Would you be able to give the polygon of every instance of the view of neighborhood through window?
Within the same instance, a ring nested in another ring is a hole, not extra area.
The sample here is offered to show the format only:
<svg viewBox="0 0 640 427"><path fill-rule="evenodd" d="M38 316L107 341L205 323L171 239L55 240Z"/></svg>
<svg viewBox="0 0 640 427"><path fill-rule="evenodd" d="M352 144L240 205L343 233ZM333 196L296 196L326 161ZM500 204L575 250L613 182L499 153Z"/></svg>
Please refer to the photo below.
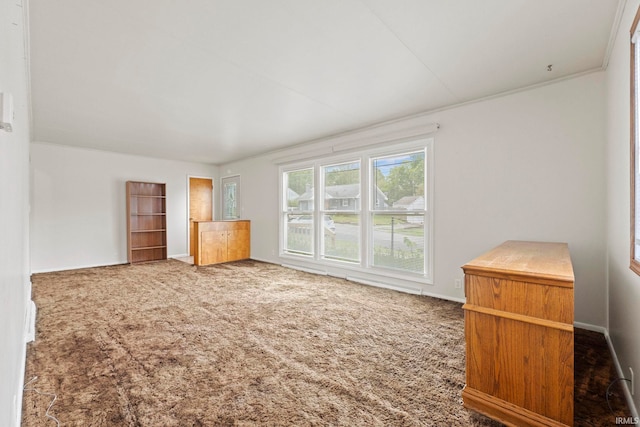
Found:
<svg viewBox="0 0 640 427"><path fill-rule="evenodd" d="M361 190L360 181L360 160L346 163L326 166L321 167L324 186L321 216L323 220L323 244L322 257L330 258L353 262L360 262L360 197Z"/></svg>
<svg viewBox="0 0 640 427"><path fill-rule="evenodd" d="M375 184L373 191L372 221L373 227L373 265L421 273L425 272L425 151L410 153L372 159L372 173Z"/></svg>
<svg viewBox="0 0 640 427"><path fill-rule="evenodd" d="M283 192L282 229L283 253L290 255L304 256L316 260L335 261L373 268L424 275L428 273L428 235L429 217L427 192L426 147L377 156L361 154L354 158L335 162L318 160L304 167L282 171Z"/></svg>
<svg viewBox="0 0 640 427"><path fill-rule="evenodd" d="M284 212L286 225L285 230L284 248L285 252L294 254L313 255L314 239L314 197L313 187L314 179L313 168L308 168L284 173L283 179L286 192L285 196L286 204Z"/></svg>

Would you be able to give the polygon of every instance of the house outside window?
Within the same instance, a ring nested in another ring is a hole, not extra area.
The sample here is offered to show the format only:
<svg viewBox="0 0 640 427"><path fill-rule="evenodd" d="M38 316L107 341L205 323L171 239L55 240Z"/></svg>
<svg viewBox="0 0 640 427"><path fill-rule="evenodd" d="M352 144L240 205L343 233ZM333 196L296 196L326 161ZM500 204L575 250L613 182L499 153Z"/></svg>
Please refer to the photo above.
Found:
<svg viewBox="0 0 640 427"><path fill-rule="evenodd" d="M425 219L426 215L425 190L426 183L425 166L425 150L402 153L372 159L372 178L376 183L376 188L382 187L385 198L385 204L376 203L372 209L372 218L373 250L372 265L387 268L424 274L427 268L425 264Z"/></svg>
<svg viewBox="0 0 640 427"><path fill-rule="evenodd" d="M359 263L361 259L361 241L360 234L361 212L361 163L358 158L350 161L325 165L320 166L322 181L322 208L320 214L323 224L321 255L323 259L355 263Z"/></svg>

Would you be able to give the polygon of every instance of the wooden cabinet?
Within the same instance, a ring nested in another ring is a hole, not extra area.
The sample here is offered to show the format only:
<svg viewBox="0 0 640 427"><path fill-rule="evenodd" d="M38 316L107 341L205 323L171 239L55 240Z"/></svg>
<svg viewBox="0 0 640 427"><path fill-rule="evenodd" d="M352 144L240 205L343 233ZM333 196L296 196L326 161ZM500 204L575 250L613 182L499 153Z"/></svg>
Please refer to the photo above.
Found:
<svg viewBox="0 0 640 427"><path fill-rule="evenodd" d="M166 195L165 184L128 181L126 187L127 233L128 262L132 263L166 259L167 255L166 236Z"/></svg>
<svg viewBox="0 0 640 427"><path fill-rule="evenodd" d="M462 393L464 406L477 411L508 425L519 426L573 426L574 374L573 332L574 310L574 276L567 243L555 243L508 241L500 246L464 265L466 303L463 307L465 314L466 360L466 385Z"/></svg>
<svg viewBox="0 0 640 427"><path fill-rule="evenodd" d="M246 259L250 258L250 221L244 220L238 220L236 221L201 221L195 222L194 230L195 237L194 265L206 265Z"/></svg>

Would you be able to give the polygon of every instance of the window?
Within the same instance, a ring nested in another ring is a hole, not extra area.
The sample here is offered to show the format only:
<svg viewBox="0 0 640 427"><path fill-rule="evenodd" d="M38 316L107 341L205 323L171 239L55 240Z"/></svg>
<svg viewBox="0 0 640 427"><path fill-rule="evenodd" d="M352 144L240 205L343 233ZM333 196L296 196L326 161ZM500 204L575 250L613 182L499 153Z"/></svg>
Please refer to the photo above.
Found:
<svg viewBox="0 0 640 427"><path fill-rule="evenodd" d="M284 252L292 254L298 254L308 256L314 255L314 193L313 188L314 176L312 167L283 173L284 192L283 203L282 218L284 225Z"/></svg>
<svg viewBox="0 0 640 427"><path fill-rule="evenodd" d="M640 275L640 166L639 157L640 153L639 144L639 128L640 122L639 111L639 97L640 81L639 77L640 71L640 37L638 25L640 18L640 9L639 9L633 22L631 29L631 107L631 145L631 212L631 253L630 268Z"/></svg>
<svg viewBox="0 0 640 427"><path fill-rule="evenodd" d="M371 226L373 249L372 265L424 274L426 270L425 261L425 216L426 212L425 199L425 152L421 151L399 154L372 159L372 198L373 202Z"/></svg>
<svg viewBox="0 0 640 427"><path fill-rule="evenodd" d="M240 219L240 213L238 204L240 188L240 176L234 176L232 177L226 177L222 179L223 191L222 189L223 198L222 202L223 208L223 219L226 220Z"/></svg>
<svg viewBox="0 0 640 427"><path fill-rule="evenodd" d="M326 264L348 269L364 269L368 272L423 281L432 278L431 209L432 191L430 191L429 168L432 139L427 139L378 149L372 149L339 157L326 157L299 164L281 167L281 207L281 256L294 257L306 263Z"/></svg>
<svg viewBox="0 0 640 427"><path fill-rule="evenodd" d="M360 178L360 160L350 162L321 166L323 180L322 207L320 214L323 221L322 244L322 256L326 259L332 259L350 262L360 262L360 195L361 191Z"/></svg>

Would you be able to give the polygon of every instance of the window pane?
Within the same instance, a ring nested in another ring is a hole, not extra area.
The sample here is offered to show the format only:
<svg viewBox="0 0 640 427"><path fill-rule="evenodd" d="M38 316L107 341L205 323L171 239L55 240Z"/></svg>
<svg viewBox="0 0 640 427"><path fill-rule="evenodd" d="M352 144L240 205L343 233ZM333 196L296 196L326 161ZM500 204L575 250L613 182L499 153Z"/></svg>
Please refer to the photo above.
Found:
<svg viewBox="0 0 640 427"><path fill-rule="evenodd" d="M425 256L424 215L418 214L397 215L393 214L374 214L372 218L373 224L373 266L383 267L418 273L425 273Z"/></svg>
<svg viewBox="0 0 640 427"><path fill-rule="evenodd" d="M352 262L360 262L360 216L356 214L342 214L323 215L323 254L325 258L335 259Z"/></svg>
<svg viewBox="0 0 640 427"><path fill-rule="evenodd" d="M360 211L361 190L360 185L360 162L351 162L342 164L323 167L324 185L324 210L329 211Z"/></svg>
<svg viewBox="0 0 640 427"><path fill-rule="evenodd" d="M372 189L372 209L377 210L392 209L425 210L425 166L425 155L424 151L384 157L373 159L373 180L375 185Z"/></svg>
<svg viewBox="0 0 640 427"><path fill-rule="evenodd" d="M283 218L285 234L284 239L284 252L308 255L313 255L314 241L313 237L314 224L313 211L314 207L313 168L284 172L283 177L285 197L283 197L285 204L284 208L285 210Z"/></svg>
<svg viewBox="0 0 640 427"><path fill-rule="evenodd" d="M359 214L361 206L360 161L354 161L321 167L324 186L322 206L323 212L322 254L325 259L334 259L352 262L360 262L360 218Z"/></svg>
<svg viewBox="0 0 640 427"><path fill-rule="evenodd" d="M313 235L314 225L313 216L305 214L303 215L292 213L285 214L286 228L286 234L285 251L288 252L309 255L313 255Z"/></svg>
<svg viewBox="0 0 640 427"><path fill-rule="evenodd" d="M313 168L294 171L284 173L286 207L288 211L307 212L313 211L314 205L313 176Z"/></svg>
<svg viewBox="0 0 640 427"><path fill-rule="evenodd" d="M236 198L237 182L230 182L228 183L224 183L223 187L223 192L224 196L223 205L224 219L232 219L239 218L237 211L237 196Z"/></svg>

